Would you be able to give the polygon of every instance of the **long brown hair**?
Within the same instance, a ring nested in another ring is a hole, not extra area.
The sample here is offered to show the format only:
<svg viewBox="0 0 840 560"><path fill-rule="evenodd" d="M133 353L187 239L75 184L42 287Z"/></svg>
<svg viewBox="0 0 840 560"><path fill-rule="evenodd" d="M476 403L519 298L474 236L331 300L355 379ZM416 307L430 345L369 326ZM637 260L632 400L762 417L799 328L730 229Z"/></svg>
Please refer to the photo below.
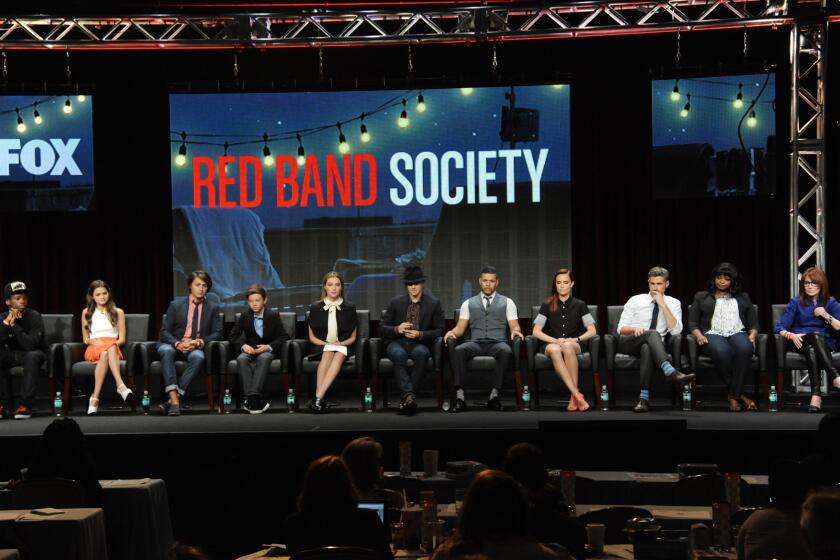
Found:
<svg viewBox="0 0 840 560"><path fill-rule="evenodd" d="M320 458L312 462L304 475L301 493L298 499L298 509L302 512L311 512L344 511L351 510L358 505L358 496L357 491L352 481L351 474L345 462L339 456L329 455Z"/></svg>
<svg viewBox="0 0 840 560"><path fill-rule="evenodd" d="M342 298L344 297L344 282L343 278L339 272L335 271L330 271L324 275L322 281L321 296L321 300L324 300L327 296L326 288L325 287L328 279L332 278L336 278L339 280L341 287L341 291L339 297Z"/></svg>
<svg viewBox="0 0 840 560"><path fill-rule="evenodd" d="M820 287L820 291L817 297L817 305L825 305L831 297L830 294L828 279L824 271L815 267L810 267L803 272L800 283L800 304L804 306L808 297L805 291L804 284L806 279L816 284Z"/></svg>
<svg viewBox="0 0 840 560"><path fill-rule="evenodd" d="M553 274L550 291L550 294L546 302L549 306L549 311L553 314L557 312L559 304L559 296L556 287L556 281L558 276L564 274L569 275L571 281L574 281L573 275L571 270L567 268L560 268Z"/></svg>
<svg viewBox="0 0 840 560"><path fill-rule="evenodd" d="M104 280L95 280L88 286L86 297L86 302L87 308L85 312L85 319L88 325L88 331L90 330L90 326L92 319L93 313L96 309L97 305L93 297L95 290L99 288L105 288L109 295L109 299L106 305L108 318L111 324L116 327L118 322L118 318L117 307L113 299L110 286Z"/></svg>

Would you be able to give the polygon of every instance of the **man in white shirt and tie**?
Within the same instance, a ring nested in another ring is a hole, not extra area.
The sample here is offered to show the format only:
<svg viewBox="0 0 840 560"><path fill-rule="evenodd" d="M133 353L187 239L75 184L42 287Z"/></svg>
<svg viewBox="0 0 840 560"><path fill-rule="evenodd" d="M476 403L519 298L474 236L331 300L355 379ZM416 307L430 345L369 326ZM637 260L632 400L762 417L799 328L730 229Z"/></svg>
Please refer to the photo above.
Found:
<svg viewBox="0 0 840 560"><path fill-rule="evenodd" d="M481 293L468 299L462 304L456 326L444 335L444 340L447 345L452 345L453 339L462 337L469 326L470 330L469 340L455 347L452 362L456 399L453 412L461 412L466 410L466 403L462 383L465 376L467 361L476 356L492 356L495 360L491 392L487 402L487 409L499 411L504 410L499 395L504 374L508 369L513 358L513 352L506 333L510 331L510 340L523 338L518 322L517 308L514 301L496 292L499 283L497 271L494 267L487 266L482 269L479 279Z"/></svg>
<svg viewBox="0 0 840 560"><path fill-rule="evenodd" d="M618 350L622 353L638 356L643 346L648 345L655 365L673 382L679 384L690 382L695 378L695 374L685 374L679 371L669 362L665 345L669 336L680 334L683 328L681 317L682 313L680 301L664 294L669 285L667 268L654 267L648 271L648 292L631 297L624 306L617 328L619 339ZM638 404L633 408L634 412L647 412L649 407L651 371L644 367L640 373L641 389Z"/></svg>

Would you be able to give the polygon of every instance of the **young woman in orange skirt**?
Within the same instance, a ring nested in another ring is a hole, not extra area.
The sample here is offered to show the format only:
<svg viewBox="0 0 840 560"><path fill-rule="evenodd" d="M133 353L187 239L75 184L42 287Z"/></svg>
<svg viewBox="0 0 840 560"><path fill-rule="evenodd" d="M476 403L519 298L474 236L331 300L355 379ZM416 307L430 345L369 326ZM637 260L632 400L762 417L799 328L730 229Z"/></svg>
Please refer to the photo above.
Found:
<svg viewBox="0 0 840 560"><path fill-rule="evenodd" d="M134 396L132 391L123 382L120 370L120 361L122 357L120 347L124 345L126 340L125 314L122 309L118 308L111 297L111 289L103 280L95 280L89 285L86 297L87 305L82 314L82 326L83 340L86 345L85 359L96 365L94 391L89 400L88 415L95 415L98 410L100 393L109 369L114 377L117 386L117 390L124 402L129 402Z"/></svg>

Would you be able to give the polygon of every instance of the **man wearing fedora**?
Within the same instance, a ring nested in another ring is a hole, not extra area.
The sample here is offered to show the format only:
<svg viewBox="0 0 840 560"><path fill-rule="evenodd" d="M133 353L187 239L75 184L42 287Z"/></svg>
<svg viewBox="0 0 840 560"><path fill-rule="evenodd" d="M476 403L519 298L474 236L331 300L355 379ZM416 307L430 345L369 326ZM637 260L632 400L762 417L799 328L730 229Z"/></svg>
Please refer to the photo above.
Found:
<svg viewBox="0 0 840 560"><path fill-rule="evenodd" d="M42 364L47 360L43 318L40 313L28 307L28 288L22 281L13 281L4 286L4 300L8 309L0 315L0 372L3 378L0 382L4 394L0 408L0 416L10 418L13 405L11 394L5 395L8 370L15 366L23 366L23 379L21 383L21 396L19 404L13 415L17 419L31 418L38 378Z"/></svg>
<svg viewBox="0 0 840 560"><path fill-rule="evenodd" d="M380 326L380 332L387 345L386 354L393 363L395 376L402 394L399 410L400 414L411 415L417 412L417 408L415 391L423 377L434 340L442 335L445 327L444 315L440 301L429 294L425 293L425 277L420 266L408 266L403 274L407 293L391 300ZM409 357L413 362L411 376L407 370L407 364Z"/></svg>

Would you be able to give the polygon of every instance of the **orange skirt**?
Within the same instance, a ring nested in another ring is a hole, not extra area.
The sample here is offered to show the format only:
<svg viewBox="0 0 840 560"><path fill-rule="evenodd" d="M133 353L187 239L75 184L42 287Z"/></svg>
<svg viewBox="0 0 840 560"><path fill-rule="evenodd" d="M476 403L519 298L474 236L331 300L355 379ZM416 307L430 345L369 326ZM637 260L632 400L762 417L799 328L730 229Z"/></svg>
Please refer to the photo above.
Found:
<svg viewBox="0 0 840 560"><path fill-rule="evenodd" d="M90 345L87 346L84 357L88 361L94 363L98 363L99 360L102 353L107 351L112 346L116 346L119 341L115 338L98 338L92 340ZM117 352L120 359L123 357L119 346L117 346Z"/></svg>

